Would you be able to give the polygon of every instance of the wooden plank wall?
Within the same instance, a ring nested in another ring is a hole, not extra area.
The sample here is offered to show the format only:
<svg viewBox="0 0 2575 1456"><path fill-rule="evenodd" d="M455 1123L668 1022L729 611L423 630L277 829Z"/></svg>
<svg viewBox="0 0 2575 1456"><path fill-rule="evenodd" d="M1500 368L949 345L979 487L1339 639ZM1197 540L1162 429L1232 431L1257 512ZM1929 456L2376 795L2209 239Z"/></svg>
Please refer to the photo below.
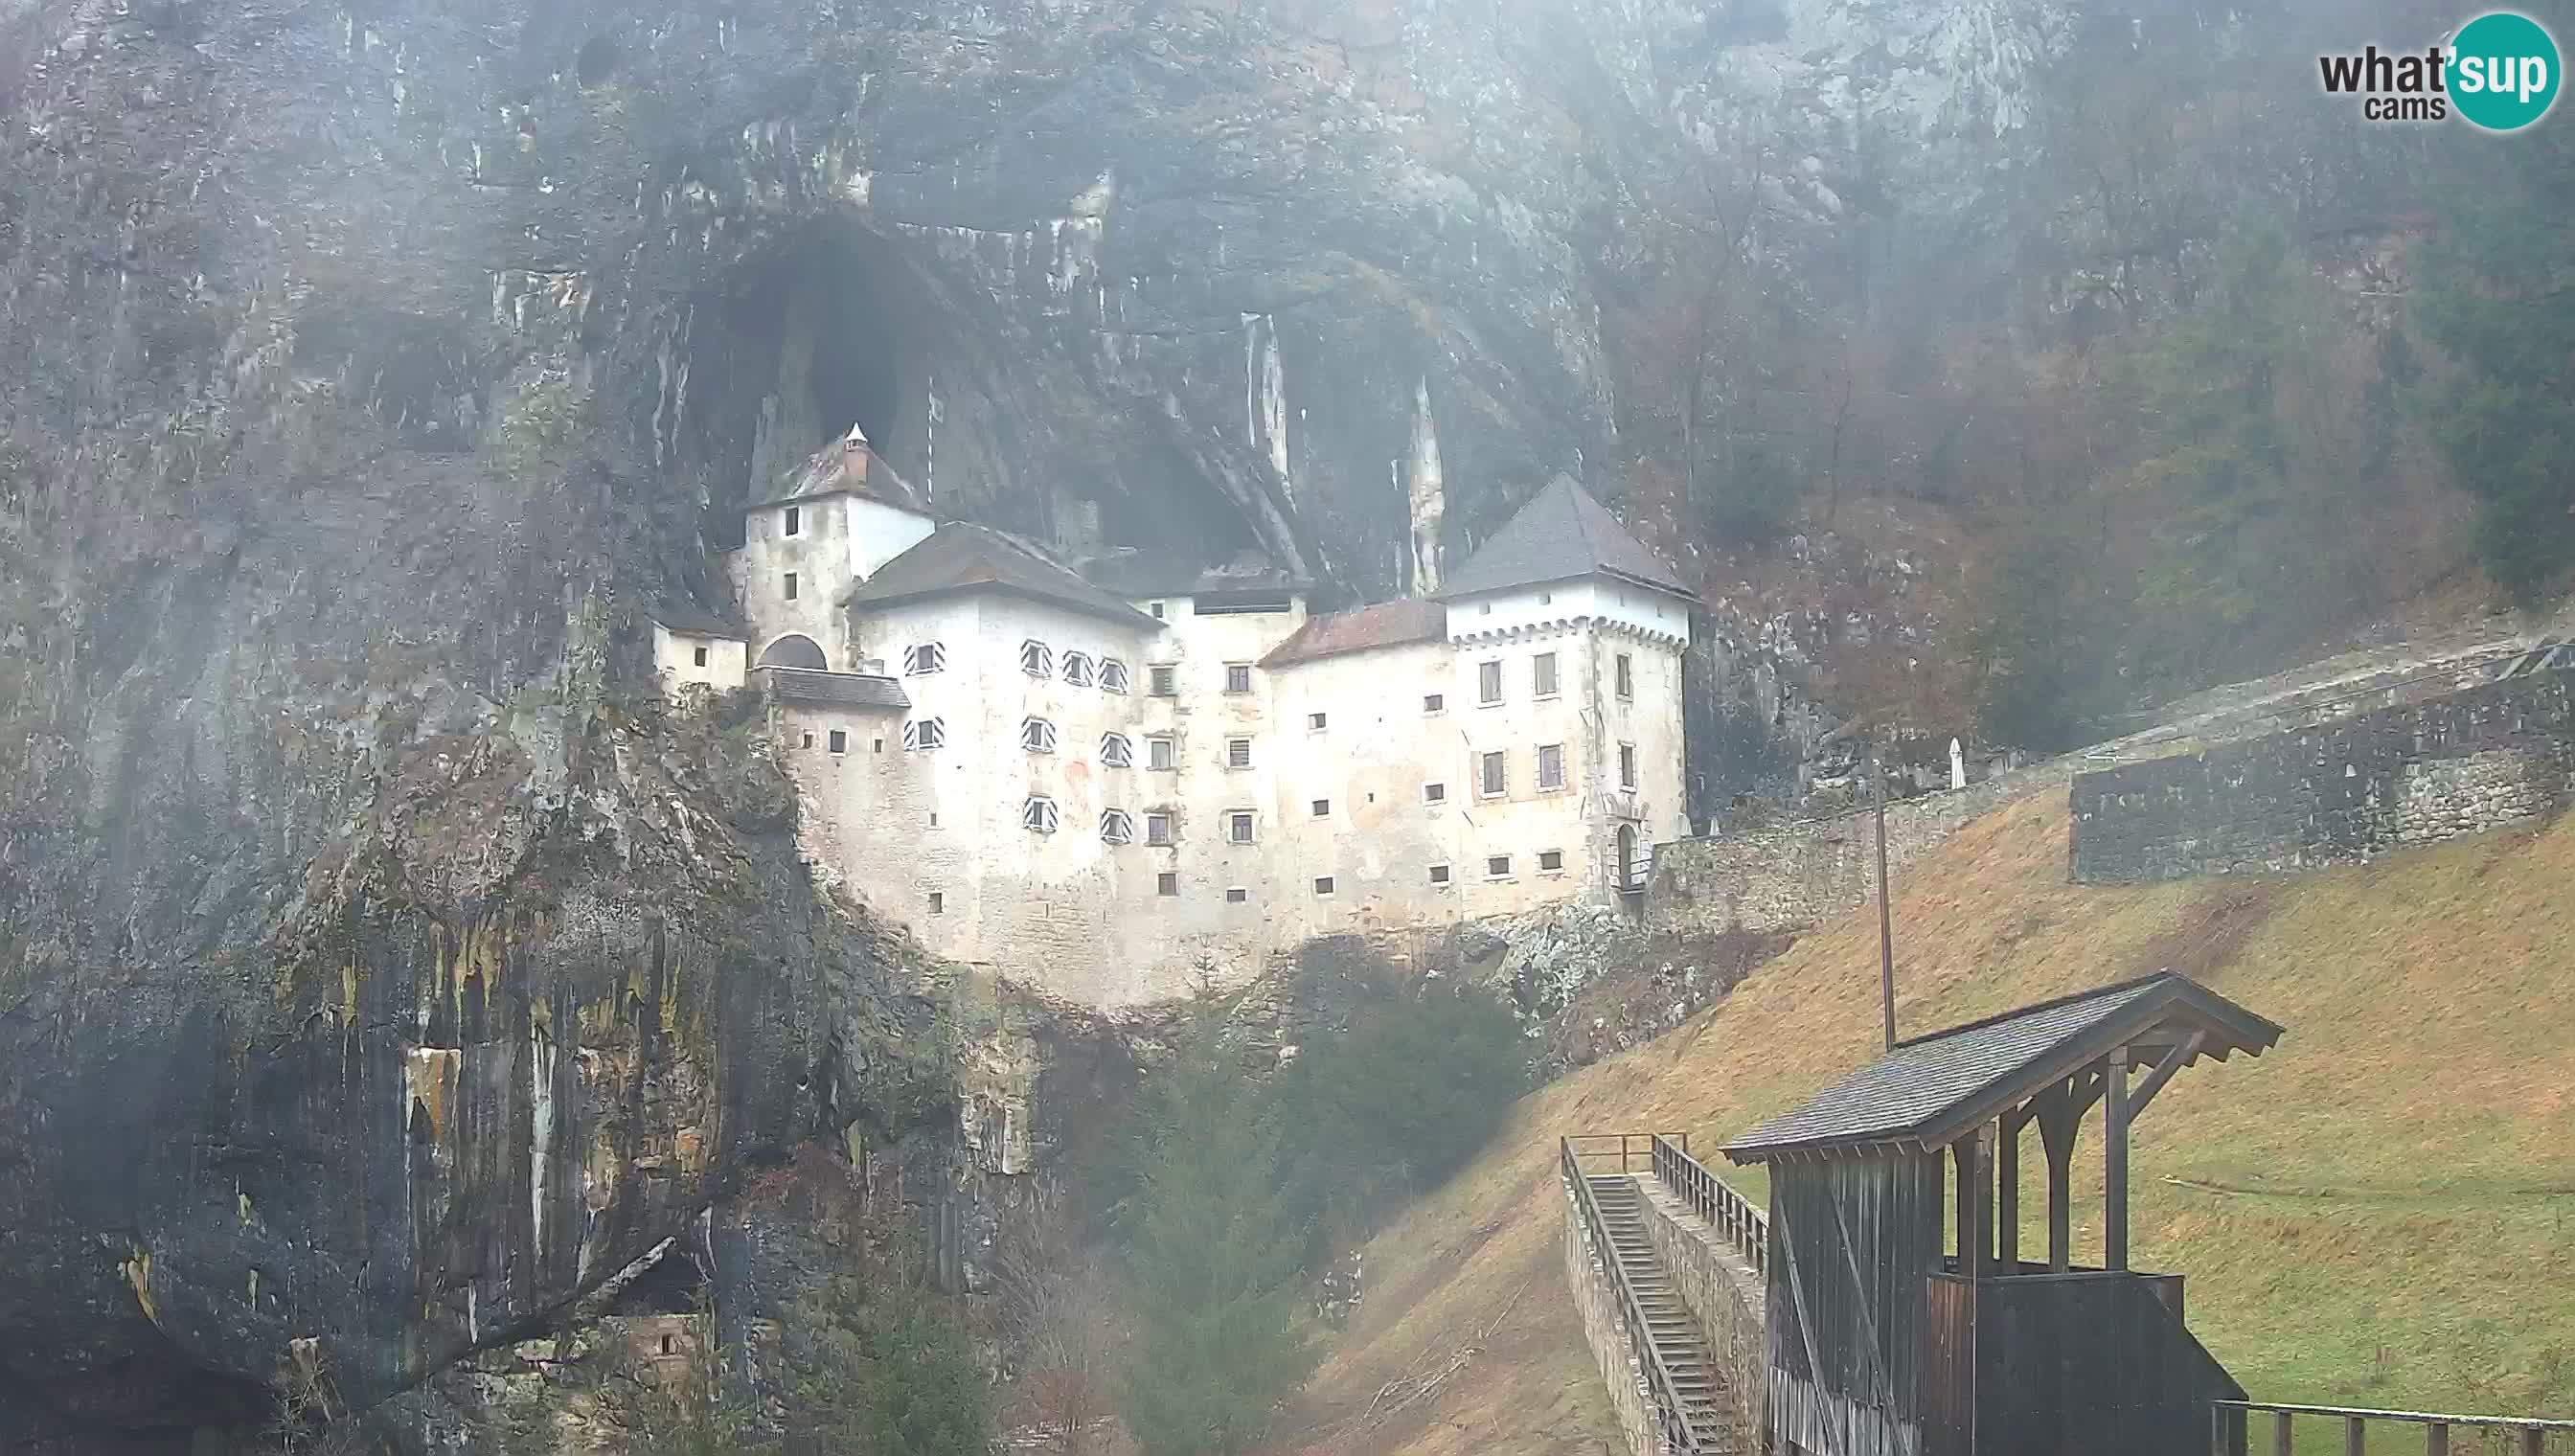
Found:
<svg viewBox="0 0 2575 1456"><path fill-rule="evenodd" d="M1919 1456L1917 1381L1927 1276L1940 1267L1944 1164L1935 1154L1777 1164L1772 1169L1768 1311L1773 1367L1771 1387L1773 1429L1804 1449L1844 1456Z"/></svg>

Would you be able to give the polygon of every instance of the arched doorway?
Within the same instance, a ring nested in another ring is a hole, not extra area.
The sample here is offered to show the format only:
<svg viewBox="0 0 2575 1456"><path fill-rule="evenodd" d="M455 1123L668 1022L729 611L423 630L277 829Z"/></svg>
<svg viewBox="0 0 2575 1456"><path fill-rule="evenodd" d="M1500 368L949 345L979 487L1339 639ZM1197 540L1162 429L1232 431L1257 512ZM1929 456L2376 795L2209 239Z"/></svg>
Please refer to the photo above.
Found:
<svg viewBox="0 0 2575 1456"><path fill-rule="evenodd" d="M1616 831L1616 859L1613 873L1614 881L1620 889L1641 889L1641 867L1637 863L1637 836L1634 824L1621 822Z"/></svg>
<svg viewBox="0 0 2575 1456"><path fill-rule="evenodd" d="M761 655L758 666L765 668L778 667L819 671L828 671L828 662L821 648L809 638L802 635L788 635L771 644Z"/></svg>

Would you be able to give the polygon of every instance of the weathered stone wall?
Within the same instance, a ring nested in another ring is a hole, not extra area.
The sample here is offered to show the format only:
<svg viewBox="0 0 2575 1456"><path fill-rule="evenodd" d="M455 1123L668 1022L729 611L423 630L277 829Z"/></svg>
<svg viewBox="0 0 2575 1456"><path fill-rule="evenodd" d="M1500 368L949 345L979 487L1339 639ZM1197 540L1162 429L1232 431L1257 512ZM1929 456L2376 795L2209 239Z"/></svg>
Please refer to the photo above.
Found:
<svg viewBox="0 0 2575 1456"><path fill-rule="evenodd" d="M1734 928L1760 933L1801 930L1870 901L1874 883L1874 835L1868 808L1840 815L1737 834L1686 838L1658 846L1644 905L1645 923L1655 929L1710 931ZM1956 789L1889 803L1886 810L1889 867L1896 871L1939 844L1959 828L2015 796L2069 774L2064 760L2055 760Z"/></svg>
<svg viewBox="0 0 2575 1456"><path fill-rule="evenodd" d="M2409 705L2209 751L2076 776L2071 789L2070 868L2080 882L2132 882L2213 873L2290 870L2363 859L2391 848L2481 832L2564 805L2575 764L2575 673L2553 672L2512 679L2428 703Z"/></svg>
<svg viewBox="0 0 2575 1456"><path fill-rule="evenodd" d="M1616 1294L1604 1270L1605 1251L1595 1251L1586 1226L1569 1190L1565 1192L1562 1244L1565 1278L1587 1343L1597 1359L1629 1456L1670 1456L1669 1447L1661 1438L1642 1365L1619 1317Z"/></svg>
<svg viewBox="0 0 2575 1456"><path fill-rule="evenodd" d="M1768 1359L1765 1288L1761 1275L1715 1235L1715 1230L1655 1178L1640 1178L1643 1229L1677 1295L1694 1316L1718 1376L1723 1380L1737 1435L1735 1450L1760 1450L1759 1434L1767 1430Z"/></svg>

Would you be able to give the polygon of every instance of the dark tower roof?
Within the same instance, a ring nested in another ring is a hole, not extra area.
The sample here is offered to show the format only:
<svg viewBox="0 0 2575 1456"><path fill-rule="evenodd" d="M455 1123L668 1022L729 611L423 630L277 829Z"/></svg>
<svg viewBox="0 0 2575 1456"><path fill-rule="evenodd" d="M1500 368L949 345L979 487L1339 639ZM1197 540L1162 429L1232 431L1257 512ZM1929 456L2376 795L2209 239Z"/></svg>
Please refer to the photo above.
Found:
<svg viewBox="0 0 2575 1456"><path fill-rule="evenodd" d="M1150 634L1163 625L1027 546L989 528L953 521L885 564L872 578L848 591L842 605L862 609L969 591L996 591L1048 602Z"/></svg>
<svg viewBox="0 0 2575 1456"><path fill-rule="evenodd" d="M1458 570L1438 595L1444 600L1590 576L1599 574L1688 599L1696 596L1670 569L1567 475L1559 474L1530 500Z"/></svg>

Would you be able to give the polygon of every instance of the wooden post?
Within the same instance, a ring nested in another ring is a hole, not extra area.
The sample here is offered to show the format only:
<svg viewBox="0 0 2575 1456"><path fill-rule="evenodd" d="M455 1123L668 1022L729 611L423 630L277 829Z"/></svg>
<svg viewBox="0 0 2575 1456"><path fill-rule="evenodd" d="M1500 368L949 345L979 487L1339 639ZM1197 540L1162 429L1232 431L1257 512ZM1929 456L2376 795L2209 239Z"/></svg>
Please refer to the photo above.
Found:
<svg viewBox="0 0 2575 1456"><path fill-rule="evenodd" d="M2124 1272L2129 1268L2128 1143L2129 1139L2128 1050L2124 1046L2112 1051L2106 1065L2104 1092L2105 1128L2104 1170L2105 1176L2104 1270Z"/></svg>
<svg viewBox="0 0 2575 1456"><path fill-rule="evenodd" d="M1891 1052L1896 1046L1896 1032L1891 935L1891 907L1888 897L1888 877L1885 820L1884 778L1881 743L1873 740L1870 767L1874 790L1876 862L1876 884L1881 936L1881 980L1885 1049Z"/></svg>
<svg viewBox="0 0 2575 1456"><path fill-rule="evenodd" d="M2293 1456L2292 1429L2292 1417L2289 1412L2275 1412L2274 1456Z"/></svg>
<svg viewBox="0 0 2575 1456"><path fill-rule="evenodd" d="M2366 1456L2366 1421L2363 1417L2351 1416L2346 1418L2345 1446L2346 1456Z"/></svg>
<svg viewBox="0 0 2575 1456"><path fill-rule="evenodd" d="M2046 1206L2048 1225L2048 1260L2051 1271L2060 1274L2070 1271L2070 1163L2077 1125L2070 1086L2059 1086L2045 1092L2040 1110L2043 1160L2046 1166Z"/></svg>
<svg viewBox="0 0 2575 1456"><path fill-rule="evenodd" d="M2446 1423L2432 1423L2426 1427L2426 1456L2449 1456L2449 1429Z"/></svg>
<svg viewBox="0 0 2575 1456"><path fill-rule="evenodd" d="M1998 1273L2007 1277L2018 1272L2019 1208L2019 1176L2018 1153L2022 1124L2015 1112L2007 1112L1999 1119L1996 1152L1996 1207L1995 1218Z"/></svg>
<svg viewBox="0 0 2575 1456"><path fill-rule="evenodd" d="M1980 1127L1953 1144L1956 1169L1957 1237L1958 1275L1969 1280L1981 1278L1989 1239L1982 1217L1986 1176L1982 1145L1988 1133Z"/></svg>
<svg viewBox="0 0 2575 1456"><path fill-rule="evenodd" d="M2521 1433L2521 1447L2523 1456L2543 1456L2544 1448L2544 1428L2533 1426L2524 1429Z"/></svg>

